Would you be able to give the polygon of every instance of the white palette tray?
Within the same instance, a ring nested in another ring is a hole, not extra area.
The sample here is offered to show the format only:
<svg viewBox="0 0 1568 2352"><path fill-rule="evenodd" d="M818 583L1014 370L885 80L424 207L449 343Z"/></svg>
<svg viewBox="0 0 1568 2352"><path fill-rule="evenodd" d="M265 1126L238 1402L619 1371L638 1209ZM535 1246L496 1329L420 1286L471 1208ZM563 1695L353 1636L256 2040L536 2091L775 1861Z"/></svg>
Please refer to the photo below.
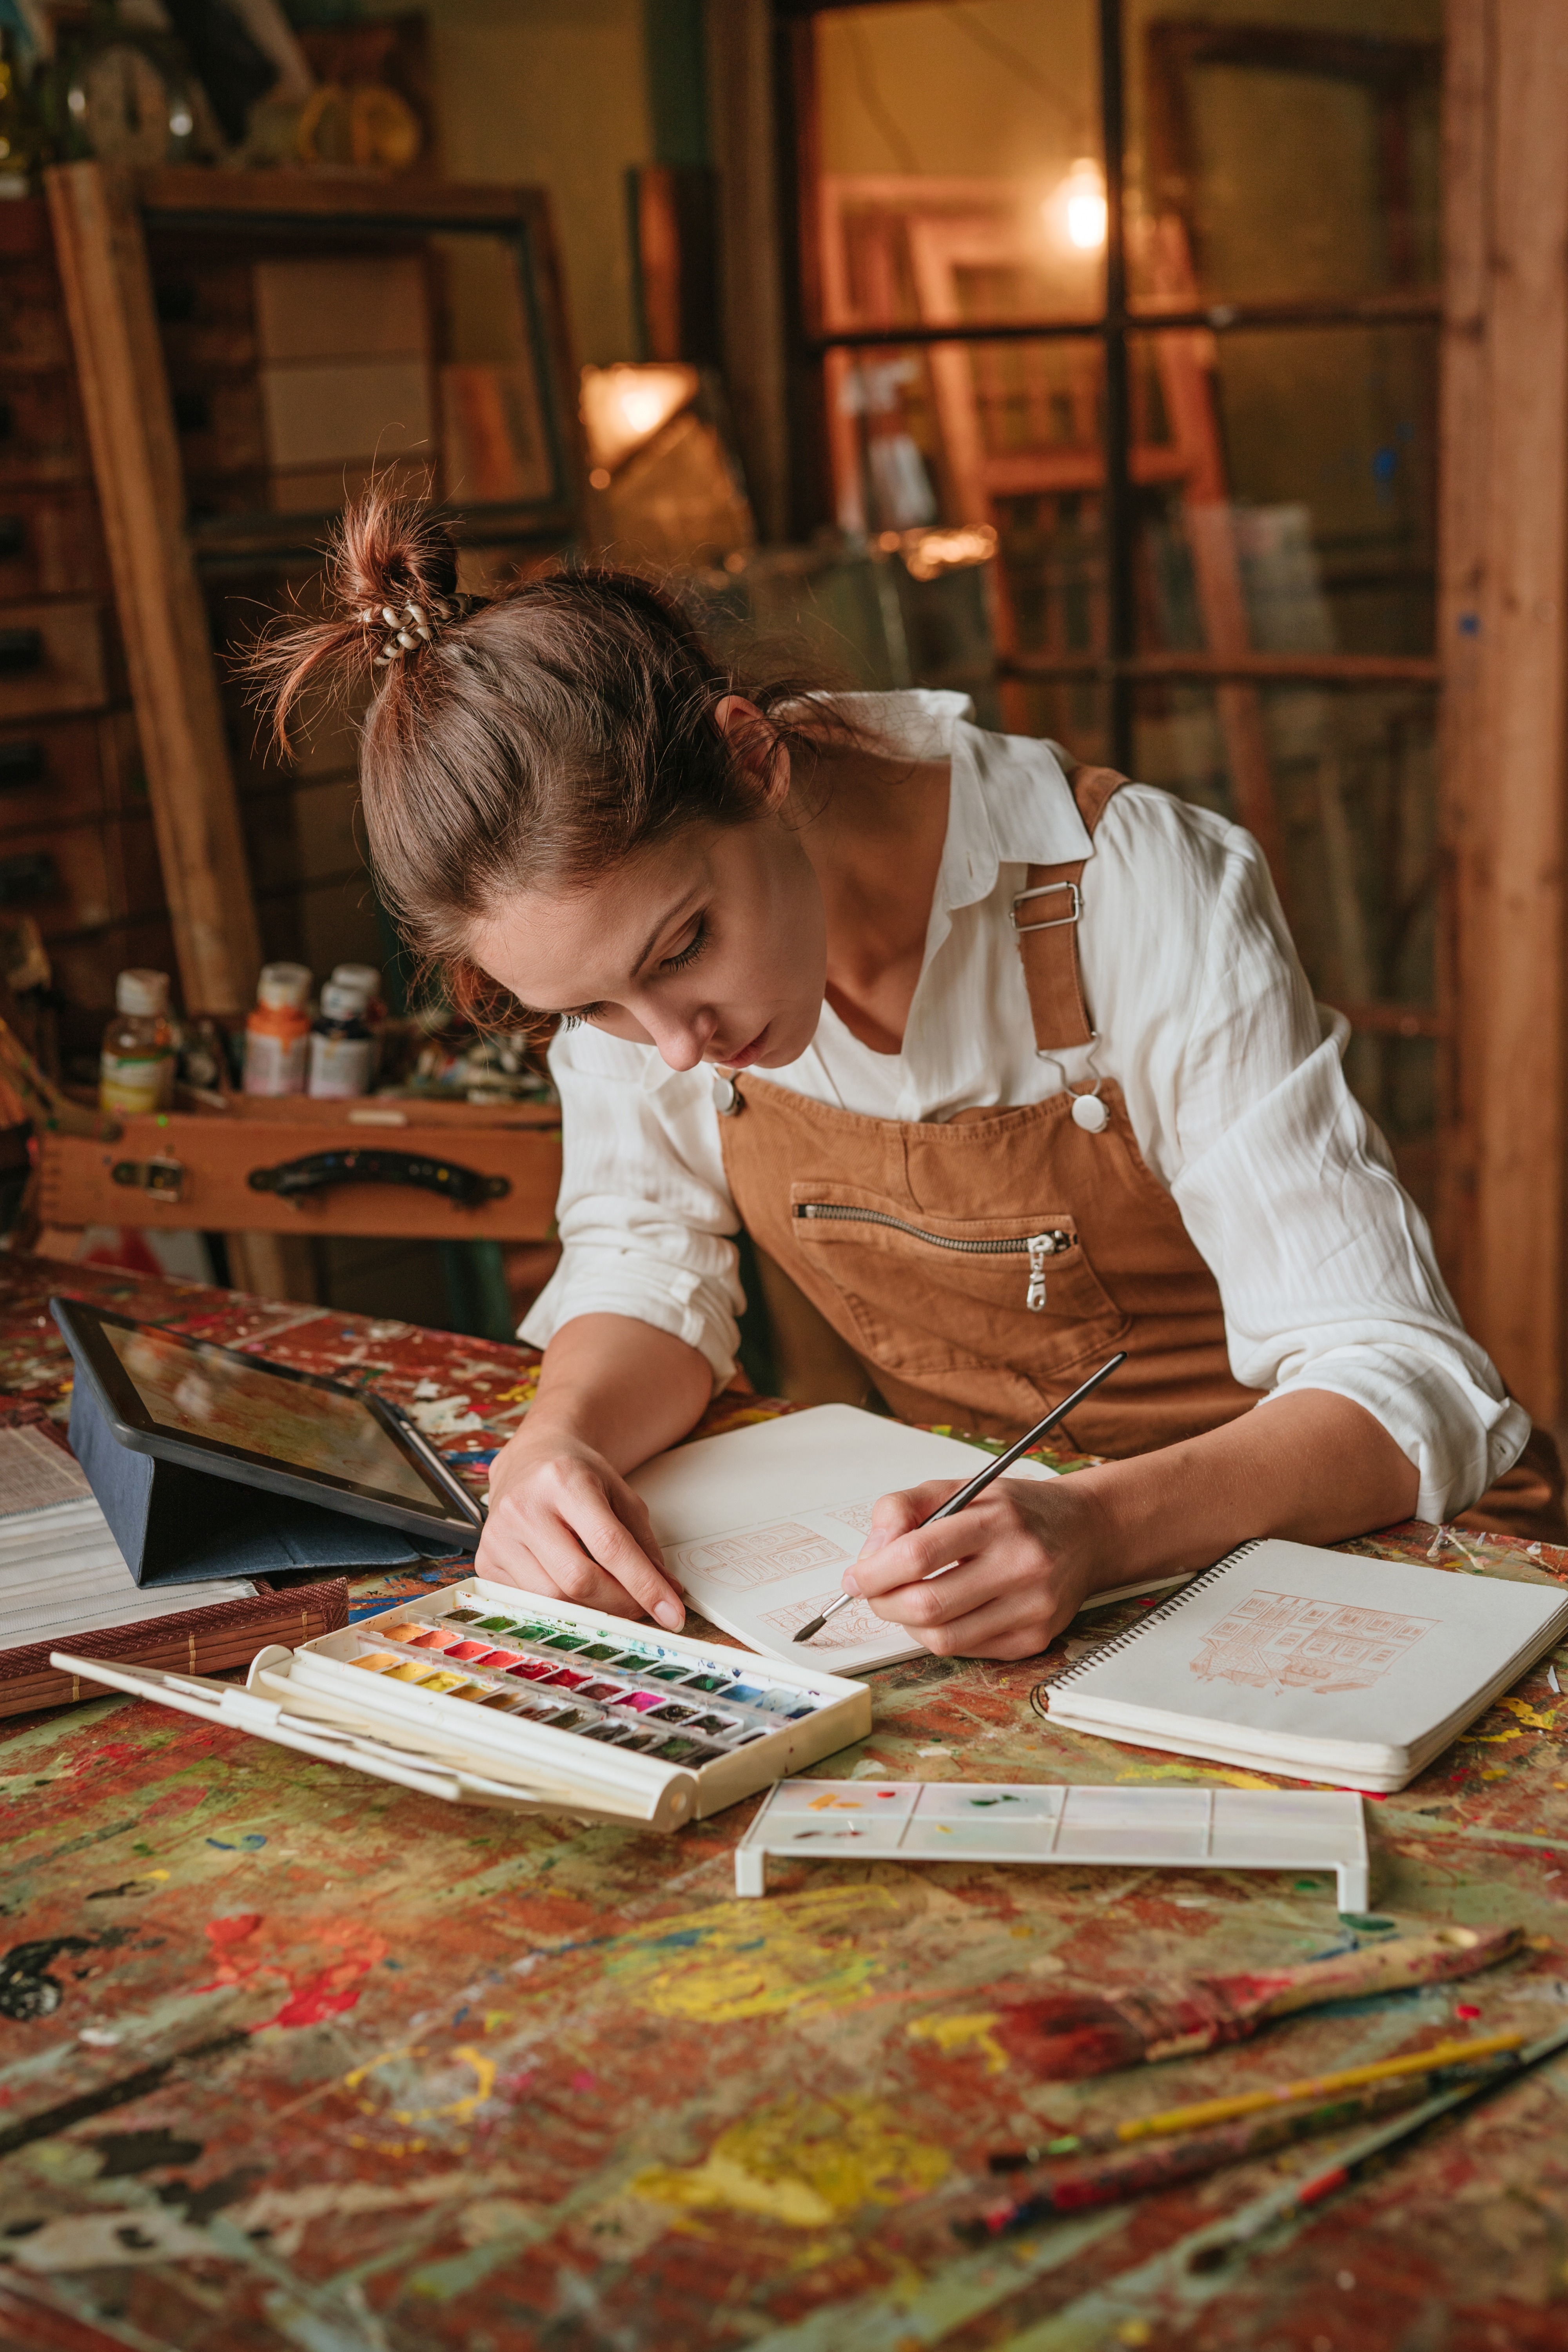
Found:
<svg viewBox="0 0 1568 2352"><path fill-rule="evenodd" d="M1334 1870L1341 1912L1364 1912L1371 1900L1371 1874L1363 1801L1355 1792L1022 1783L851 1781L794 1778L776 1784L735 1852L736 1894L746 1897L765 1895L768 1857L828 1861L970 1862Z"/></svg>

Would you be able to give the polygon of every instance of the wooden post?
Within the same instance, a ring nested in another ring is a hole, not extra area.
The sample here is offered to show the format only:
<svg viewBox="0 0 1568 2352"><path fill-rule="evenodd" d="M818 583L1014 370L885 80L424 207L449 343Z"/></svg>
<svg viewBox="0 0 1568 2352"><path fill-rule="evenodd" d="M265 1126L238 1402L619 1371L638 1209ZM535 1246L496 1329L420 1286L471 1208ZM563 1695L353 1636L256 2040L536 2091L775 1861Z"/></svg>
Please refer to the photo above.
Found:
<svg viewBox="0 0 1568 2352"><path fill-rule="evenodd" d="M1565 707L1565 597L1568 593L1568 54L1562 0L1450 0L1445 170L1447 220L1441 643L1447 687L1444 724L1444 822L1455 882L1450 993L1456 1035L1441 1221L1446 1263L1464 1313L1513 1391L1540 1421L1560 1421L1568 1399L1568 1014L1564 982L1564 857L1568 851L1568 710Z"/></svg>
<svg viewBox="0 0 1568 2352"><path fill-rule="evenodd" d="M132 185L93 163L54 167L46 175L50 211L185 1004L206 1012L231 1013L249 1003L262 956L213 661L206 609L184 530L184 499L172 404L159 337L144 238Z"/></svg>
<svg viewBox="0 0 1568 2352"><path fill-rule="evenodd" d="M779 541L787 530L789 469L776 121L773 78L773 12L766 0L723 0L708 10L709 132L719 180L721 312L726 386L752 499L763 538Z"/></svg>

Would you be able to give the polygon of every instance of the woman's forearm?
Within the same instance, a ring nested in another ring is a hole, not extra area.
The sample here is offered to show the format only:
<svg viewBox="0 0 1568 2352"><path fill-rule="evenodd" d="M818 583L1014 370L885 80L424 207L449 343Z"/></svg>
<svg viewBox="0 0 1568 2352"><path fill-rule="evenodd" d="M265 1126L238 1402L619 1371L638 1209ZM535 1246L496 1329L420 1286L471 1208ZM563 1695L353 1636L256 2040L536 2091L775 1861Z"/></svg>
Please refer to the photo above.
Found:
<svg viewBox="0 0 1568 2352"><path fill-rule="evenodd" d="M1092 1493L1105 1528L1101 1585L1112 1585L1136 1575L1206 1564L1249 1538L1272 1535L1325 1545L1407 1518L1415 1508L1418 1470L1373 1416L1354 1402L1327 1391L1296 1391L1272 1400L1217 1430L1146 1455L1083 1471L1076 1475Z"/></svg>
<svg viewBox="0 0 1568 2352"><path fill-rule="evenodd" d="M536 1398L518 1434L527 1448L571 1438L593 1447L621 1472L632 1469L684 1436L695 1423L712 1395L712 1373L700 1350L634 1318L595 1312L573 1318L562 1327L545 1350Z"/></svg>

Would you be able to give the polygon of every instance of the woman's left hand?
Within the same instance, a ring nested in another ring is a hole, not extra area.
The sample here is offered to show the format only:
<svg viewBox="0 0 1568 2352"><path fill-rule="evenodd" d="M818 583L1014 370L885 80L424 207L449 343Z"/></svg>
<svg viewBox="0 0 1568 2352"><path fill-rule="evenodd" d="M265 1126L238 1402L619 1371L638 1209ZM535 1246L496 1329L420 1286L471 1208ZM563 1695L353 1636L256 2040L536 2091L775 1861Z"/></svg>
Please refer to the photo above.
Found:
<svg viewBox="0 0 1568 2352"><path fill-rule="evenodd" d="M1106 1521L1094 1496L1077 1478L1046 1481L1000 1479L955 1517L926 1528L920 1524L958 1490L961 1481L931 1482L879 1499L864 1550L843 1579L844 1587L863 1593L879 1617L899 1624L935 1654L1015 1659L1038 1654L1067 1624L1092 1591L1119 1579L1106 1567Z"/></svg>

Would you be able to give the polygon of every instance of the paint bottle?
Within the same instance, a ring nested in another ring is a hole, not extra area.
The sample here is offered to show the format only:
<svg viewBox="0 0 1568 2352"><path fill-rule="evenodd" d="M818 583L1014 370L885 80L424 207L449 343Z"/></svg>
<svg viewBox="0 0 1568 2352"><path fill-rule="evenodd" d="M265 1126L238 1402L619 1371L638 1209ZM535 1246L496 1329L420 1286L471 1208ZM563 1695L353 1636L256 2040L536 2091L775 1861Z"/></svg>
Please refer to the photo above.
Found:
<svg viewBox="0 0 1568 2352"><path fill-rule="evenodd" d="M118 974L115 995L116 1013L105 1030L100 1055L100 1101L101 1109L121 1117L165 1110L173 1105L176 1065L174 1034L169 1016L170 981L165 972L132 968Z"/></svg>
<svg viewBox="0 0 1568 2352"><path fill-rule="evenodd" d="M300 964L282 962L264 966L259 976L257 1005L247 1021L244 1089L251 1095L283 1096L304 1091L307 1047L310 1024L307 1007L311 978L309 969Z"/></svg>
<svg viewBox="0 0 1568 2352"><path fill-rule="evenodd" d="M314 1097L341 1098L365 1095L371 1084L374 1040L364 1017L365 1001L360 991L330 982L322 987L320 1013L310 1033L308 1093Z"/></svg>
<svg viewBox="0 0 1568 2352"><path fill-rule="evenodd" d="M363 1091L371 1092L381 1072L384 1041L384 1027L386 1018L386 1008L383 994L383 975L380 970L366 963L346 962L335 965L330 977L331 983L357 991L363 999L363 1017L371 1031L372 1049L369 1080Z"/></svg>

